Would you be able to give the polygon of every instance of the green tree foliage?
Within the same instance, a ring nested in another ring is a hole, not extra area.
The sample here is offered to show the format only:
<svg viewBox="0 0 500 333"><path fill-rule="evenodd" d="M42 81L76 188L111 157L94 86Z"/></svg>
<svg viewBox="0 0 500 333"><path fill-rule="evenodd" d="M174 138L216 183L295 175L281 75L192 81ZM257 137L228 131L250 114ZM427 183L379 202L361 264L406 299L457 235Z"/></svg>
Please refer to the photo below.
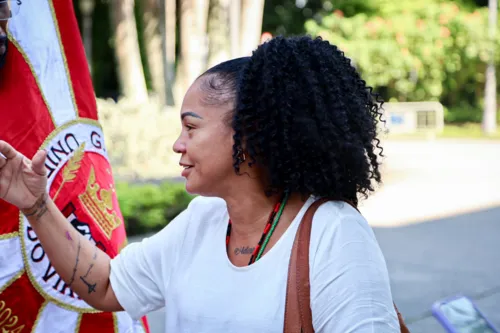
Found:
<svg viewBox="0 0 500 333"><path fill-rule="evenodd" d="M336 10L342 11L346 17L354 16L359 13L363 13L368 15L372 15L378 13L378 0L283 0L266 0L265 4L264 13L263 31L271 32L274 35L295 35L307 33L304 27L305 22L310 19L320 19Z"/></svg>
<svg viewBox="0 0 500 333"><path fill-rule="evenodd" d="M189 203L194 197L186 192L183 183L164 182L160 184L132 184L121 182L117 182L116 188L120 208L129 236L159 230L166 225L181 212L186 209Z"/></svg>
<svg viewBox="0 0 500 333"><path fill-rule="evenodd" d="M386 100L390 98L409 101L424 100L439 100L449 108L448 121L481 120L485 65L487 58L487 0L397 0L265 0L263 30L274 34L294 35L307 33L324 37L336 44L352 58L369 84L374 85ZM118 88L109 14L109 0L97 0L93 18L93 78L97 96L116 97ZM73 0L79 20L79 0ZM145 75L149 79L148 67L145 63ZM138 16L138 30L142 22Z"/></svg>
<svg viewBox="0 0 500 333"><path fill-rule="evenodd" d="M336 45L350 57L367 82L378 89L386 100L392 98L402 101L440 100L447 106L456 106L461 105L479 110L478 106L483 95L485 64L488 59L487 16L486 8L477 9L472 12L460 8L457 4L449 2L400 0L396 2L389 0L371 0L380 4L378 15L358 14L347 18L342 11L338 10L317 20L307 20L305 27L308 33L321 36Z"/></svg>
<svg viewBox="0 0 500 333"><path fill-rule="evenodd" d="M330 15L333 11L341 11L345 17L350 17L360 14L364 14L368 16L382 15L383 16L401 12L402 9L411 11L415 8L422 8L422 2L411 0L302 0L266 0L264 14L263 30L275 34L292 35L307 33L303 25L307 20L312 18L317 19ZM488 0L454 0L465 10L472 11L479 7L484 7L488 5ZM430 2L434 3L449 2L453 0L423 0L424 5Z"/></svg>

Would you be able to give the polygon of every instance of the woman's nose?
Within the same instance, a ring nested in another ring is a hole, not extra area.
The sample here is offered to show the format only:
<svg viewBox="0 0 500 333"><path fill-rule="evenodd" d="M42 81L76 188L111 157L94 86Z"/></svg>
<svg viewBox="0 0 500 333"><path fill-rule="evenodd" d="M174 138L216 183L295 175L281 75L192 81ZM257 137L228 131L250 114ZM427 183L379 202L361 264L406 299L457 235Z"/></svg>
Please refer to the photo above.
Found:
<svg viewBox="0 0 500 333"><path fill-rule="evenodd" d="M181 138L180 136L174 143L173 146L173 151L180 154L185 153L186 148L185 144Z"/></svg>

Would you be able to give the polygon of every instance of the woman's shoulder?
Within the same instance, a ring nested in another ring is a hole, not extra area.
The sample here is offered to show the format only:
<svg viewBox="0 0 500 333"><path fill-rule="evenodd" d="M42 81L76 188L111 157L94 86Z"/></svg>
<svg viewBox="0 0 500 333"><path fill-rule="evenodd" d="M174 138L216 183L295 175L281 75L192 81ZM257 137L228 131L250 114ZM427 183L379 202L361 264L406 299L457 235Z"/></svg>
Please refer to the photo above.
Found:
<svg viewBox="0 0 500 333"><path fill-rule="evenodd" d="M341 224L346 220L355 221L363 228L370 228L367 221L360 212L359 210L347 202L341 201L330 200L320 205L317 210L314 216L314 224L321 224L326 227L333 228L337 227Z"/></svg>
<svg viewBox="0 0 500 333"><path fill-rule="evenodd" d="M368 222L358 210L346 202L340 201L328 201L321 205L317 210L313 218L313 225L311 237L312 242L315 239L322 242L327 241L326 247L336 247L352 241L359 241L363 242L368 246L374 246L378 247L373 230Z"/></svg>

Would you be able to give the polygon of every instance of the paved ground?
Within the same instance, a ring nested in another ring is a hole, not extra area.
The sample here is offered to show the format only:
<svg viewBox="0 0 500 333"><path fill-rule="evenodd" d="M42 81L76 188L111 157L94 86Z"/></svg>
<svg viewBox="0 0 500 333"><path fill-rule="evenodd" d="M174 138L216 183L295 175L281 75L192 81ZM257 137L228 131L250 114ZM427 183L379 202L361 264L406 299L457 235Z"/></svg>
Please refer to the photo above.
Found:
<svg viewBox="0 0 500 333"><path fill-rule="evenodd" d="M474 299L487 316L500 328L500 251L499 247L500 227L500 204L498 207L471 213L401 227L381 228L374 228L378 240L386 258L390 274L394 298L400 310L407 320L413 333L439 333L444 332L429 312L432 305L436 300L461 293Z"/></svg>
<svg viewBox="0 0 500 333"><path fill-rule="evenodd" d="M491 207L500 204L500 141L454 141L440 140L438 141L412 141L388 142L384 144L386 159L383 166L384 172L384 184L374 195L361 205L361 210L373 226L393 226L439 218L478 209Z"/></svg>
<svg viewBox="0 0 500 333"><path fill-rule="evenodd" d="M430 313L431 304L439 299L461 293L473 298L488 317L500 329L500 146L500 142L455 142L451 141L421 142L385 142L387 159L384 167L385 185L361 205L361 210L373 226L389 268L394 298L410 327L412 333L440 333L444 331ZM162 333L164 316L162 310L148 315L153 333Z"/></svg>
<svg viewBox="0 0 500 333"><path fill-rule="evenodd" d="M500 143L492 141L439 141L417 142L385 142L386 161L384 167L385 184L374 195L361 205L361 210L373 226L389 268L395 300L414 333L439 333L444 331L430 313L431 304L439 299L462 293L474 299L480 308L500 329Z"/></svg>

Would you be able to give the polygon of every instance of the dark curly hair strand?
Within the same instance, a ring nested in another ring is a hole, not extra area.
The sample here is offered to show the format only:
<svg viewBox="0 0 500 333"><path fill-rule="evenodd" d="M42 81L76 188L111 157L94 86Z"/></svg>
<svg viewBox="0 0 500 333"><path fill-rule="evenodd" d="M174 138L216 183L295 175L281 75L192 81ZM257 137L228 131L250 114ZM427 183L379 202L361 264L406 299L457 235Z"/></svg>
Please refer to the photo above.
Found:
<svg viewBox="0 0 500 333"><path fill-rule="evenodd" d="M303 194L349 200L357 203L357 194L367 196L373 189L373 181L381 183L378 157L383 155L377 135L378 124L382 119L382 102L356 71L349 60L337 47L321 39L304 36L287 38L277 37L259 46L250 57L239 58L222 63L208 70L202 76L209 76L205 88L207 95L205 102L211 104L224 104L234 101L234 111L228 114L228 119L234 130L233 158L235 170L238 174L241 161L240 155L243 148L247 151L251 165L257 163L267 171L269 185L268 194L287 190Z"/></svg>

